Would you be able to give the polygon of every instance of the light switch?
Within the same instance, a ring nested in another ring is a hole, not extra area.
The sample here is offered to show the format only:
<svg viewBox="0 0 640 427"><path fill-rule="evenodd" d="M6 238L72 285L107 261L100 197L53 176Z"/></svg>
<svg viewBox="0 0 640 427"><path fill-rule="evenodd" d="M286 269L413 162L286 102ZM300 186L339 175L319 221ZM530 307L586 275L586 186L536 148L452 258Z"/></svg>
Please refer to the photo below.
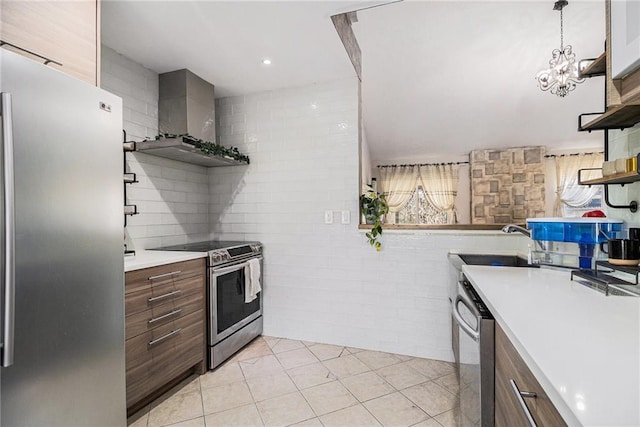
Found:
<svg viewBox="0 0 640 427"><path fill-rule="evenodd" d="M350 224L350 211L348 210L344 210L342 211L341 212L341 223L344 224Z"/></svg>
<svg viewBox="0 0 640 427"><path fill-rule="evenodd" d="M325 224L333 224L333 211L328 210L326 211L325 212Z"/></svg>

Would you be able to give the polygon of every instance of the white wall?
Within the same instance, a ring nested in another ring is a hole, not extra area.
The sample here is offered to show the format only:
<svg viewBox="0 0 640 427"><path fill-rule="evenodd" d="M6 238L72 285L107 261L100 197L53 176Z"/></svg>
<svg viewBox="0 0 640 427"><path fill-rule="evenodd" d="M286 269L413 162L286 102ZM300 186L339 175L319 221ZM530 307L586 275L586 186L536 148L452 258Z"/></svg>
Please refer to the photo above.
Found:
<svg viewBox="0 0 640 427"><path fill-rule="evenodd" d="M371 183L372 175L372 171L373 167L371 161L370 150L364 127L362 127L361 132L361 175L362 185L369 184Z"/></svg>
<svg viewBox="0 0 640 427"><path fill-rule="evenodd" d="M129 248L137 250L206 239L209 232L209 190L207 169L203 167L161 158L141 153L126 153L128 171L136 173L139 183L127 185L128 203L137 205L140 214L127 219L128 225L125 230L126 242ZM127 132L127 139L137 141L156 136L158 132L158 74L119 54L111 48L103 45L101 59L101 87L121 97L124 105L124 128Z"/></svg>
<svg viewBox="0 0 640 427"><path fill-rule="evenodd" d="M495 233L386 233L382 239L384 250L377 254L367 243L362 232L357 230L358 205L357 80L342 80L310 86L218 100L219 132L223 144L236 146L251 156L251 165L208 169L139 153L127 155L128 167L138 174L140 183L128 187L130 203L137 203L141 214L130 218L127 230L130 245L138 249L213 238L262 241L265 245L265 334L451 360L447 290L449 270L446 254L451 249L504 250L522 248L523 240L516 236L502 236ZM102 86L123 98L125 107L124 125L131 139L142 139L157 133L157 75L105 46L102 50ZM340 210L350 211L351 225L338 224ZM326 225L323 221L325 209L334 211L335 224Z"/></svg>
<svg viewBox="0 0 640 427"><path fill-rule="evenodd" d="M400 232L383 234L383 252L377 253L366 241L363 232L357 229L358 203L358 82L354 78L302 87L220 99L215 107L220 116L218 133L224 145L235 145L252 157L250 166L210 169L212 238L262 241L265 248L264 275L264 333L269 335L359 347L418 356L452 360L448 293L449 267L446 255L450 249L504 250L522 248L524 239L490 232ZM349 210L351 224L340 225L339 210ZM334 224L324 224L325 210L334 211Z"/></svg>

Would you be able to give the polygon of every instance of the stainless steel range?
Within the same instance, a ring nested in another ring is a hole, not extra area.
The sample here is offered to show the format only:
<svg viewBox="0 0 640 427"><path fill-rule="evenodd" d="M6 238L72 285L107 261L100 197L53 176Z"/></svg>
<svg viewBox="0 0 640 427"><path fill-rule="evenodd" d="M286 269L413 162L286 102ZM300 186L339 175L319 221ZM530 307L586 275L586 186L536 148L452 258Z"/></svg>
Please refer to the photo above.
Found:
<svg viewBox="0 0 640 427"><path fill-rule="evenodd" d="M246 286L246 272L251 260L258 259L260 267L260 282L262 282L262 244L257 242L221 241L205 241L159 248L155 250L208 252L207 264L208 330L208 351L209 369L214 369L233 354L261 334L263 329L262 308L262 292L257 293L257 298L249 302L245 302Z"/></svg>

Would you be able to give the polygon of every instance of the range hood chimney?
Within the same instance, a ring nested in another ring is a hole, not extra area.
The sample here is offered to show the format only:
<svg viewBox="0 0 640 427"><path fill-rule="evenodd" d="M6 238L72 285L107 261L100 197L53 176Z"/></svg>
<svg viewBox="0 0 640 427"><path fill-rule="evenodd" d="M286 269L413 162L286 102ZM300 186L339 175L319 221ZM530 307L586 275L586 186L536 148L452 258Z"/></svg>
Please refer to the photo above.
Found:
<svg viewBox="0 0 640 427"><path fill-rule="evenodd" d="M187 69L182 69L159 75L158 127L161 134L167 133L179 135L188 134L196 138L215 143L215 125L214 86Z"/></svg>

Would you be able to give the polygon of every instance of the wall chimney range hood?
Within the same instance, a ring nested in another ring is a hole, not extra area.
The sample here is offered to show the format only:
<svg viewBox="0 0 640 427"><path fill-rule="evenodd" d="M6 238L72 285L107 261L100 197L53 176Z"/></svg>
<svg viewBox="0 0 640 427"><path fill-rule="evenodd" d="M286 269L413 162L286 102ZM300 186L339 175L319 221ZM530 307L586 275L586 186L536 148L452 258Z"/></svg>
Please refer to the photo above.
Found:
<svg viewBox="0 0 640 427"><path fill-rule="evenodd" d="M182 69L176 71L165 73L159 75L159 84L158 125L161 134L188 134L198 139L209 141L215 141L215 109L214 86L187 69Z"/></svg>
<svg viewBox="0 0 640 427"><path fill-rule="evenodd" d="M214 86L187 69L183 69L159 75L158 126L161 135L156 138L135 143L135 151L208 167L239 165L248 164L248 158L232 150L215 145L215 109ZM201 148L203 141L205 146Z"/></svg>

